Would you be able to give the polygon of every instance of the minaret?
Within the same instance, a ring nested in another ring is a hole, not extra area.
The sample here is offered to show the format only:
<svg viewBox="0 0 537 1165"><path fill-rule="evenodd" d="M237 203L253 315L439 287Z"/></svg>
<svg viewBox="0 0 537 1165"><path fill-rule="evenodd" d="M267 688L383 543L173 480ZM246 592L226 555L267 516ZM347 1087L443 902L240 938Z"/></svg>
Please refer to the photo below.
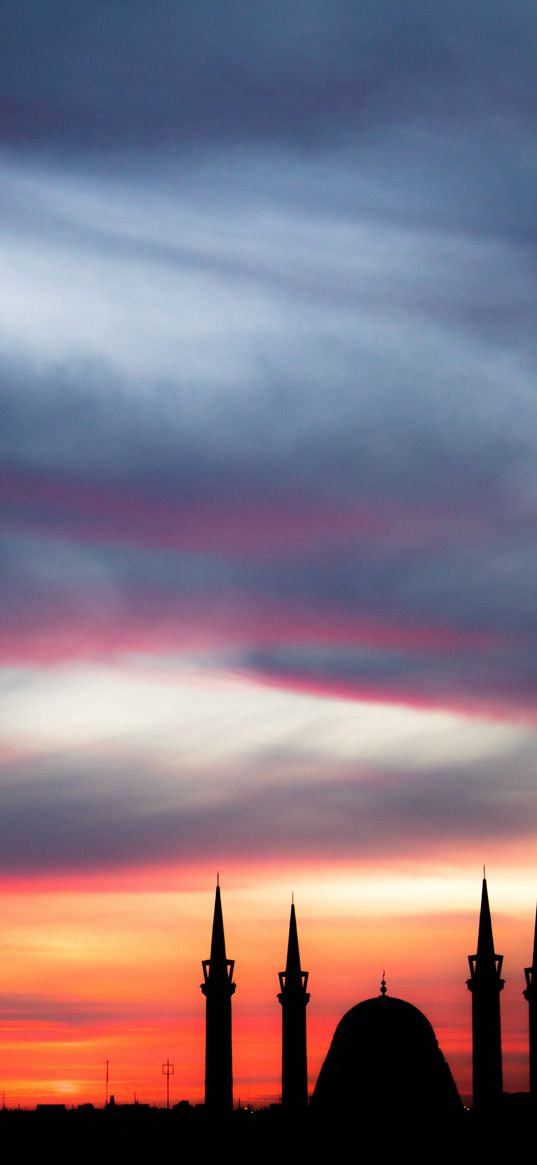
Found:
<svg viewBox="0 0 537 1165"><path fill-rule="evenodd" d="M503 956L495 954L486 879L485 875L483 879L477 950L477 954L469 956L470 978L467 982L468 989L472 992L473 1085L473 1098L474 1108L482 1110L492 1108L499 1100L503 1091L500 1004L500 993L504 985L501 975Z"/></svg>
<svg viewBox="0 0 537 1165"><path fill-rule="evenodd" d="M537 1103L537 910L536 912L532 966L525 968L526 989L523 993L529 1005L529 1053L530 1075L530 1094Z"/></svg>
<svg viewBox="0 0 537 1165"><path fill-rule="evenodd" d="M227 959L219 881L217 877L210 958L202 961L204 980L201 989L206 998L206 1049L205 1072L205 1103L212 1111L224 1114L232 1110L233 1105L232 1084L232 1045L231 998L235 991L235 985L232 980L235 961Z"/></svg>
<svg viewBox="0 0 537 1165"><path fill-rule="evenodd" d="M280 991L278 999L282 1007L282 1104L289 1109L298 1110L305 1108L308 1102L306 1023L306 1007L310 998L307 988L309 973L301 969L295 909L293 901L291 908L286 967L285 971L279 972Z"/></svg>

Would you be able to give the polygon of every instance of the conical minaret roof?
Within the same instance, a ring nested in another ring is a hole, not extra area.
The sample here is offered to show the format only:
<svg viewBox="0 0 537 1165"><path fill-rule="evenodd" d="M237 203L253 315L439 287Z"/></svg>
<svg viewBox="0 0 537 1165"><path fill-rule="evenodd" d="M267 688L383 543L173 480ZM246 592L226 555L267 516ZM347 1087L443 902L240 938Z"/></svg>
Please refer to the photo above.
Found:
<svg viewBox="0 0 537 1165"><path fill-rule="evenodd" d="M503 981L500 977L503 963L503 956L495 953L491 916L486 877L484 873L483 879L478 934L477 950L475 955L469 956L469 961L472 980L478 979L482 982L493 978L497 980L500 991L503 986Z"/></svg>
<svg viewBox="0 0 537 1165"><path fill-rule="evenodd" d="M225 937L219 880L218 879L216 889L212 931L210 956L211 968L213 970L220 966L225 967L227 962L226 955Z"/></svg>
<svg viewBox="0 0 537 1165"><path fill-rule="evenodd" d="M307 1003L309 996L306 991L309 976L308 972L303 970L301 966L296 915L294 902L292 900L290 916L286 963L285 971L279 972L279 978L282 995L278 997L282 1003L284 997L297 991L305 995Z"/></svg>
<svg viewBox="0 0 537 1165"><path fill-rule="evenodd" d="M291 906L289 930L286 965L285 971L286 983L288 987L295 985L302 986L302 972L300 958L296 915L294 903Z"/></svg>
<svg viewBox="0 0 537 1165"><path fill-rule="evenodd" d="M482 891L480 911L477 950L477 955L480 965L483 969L490 964L493 968L495 965L495 955L491 916L488 895L486 877L483 876Z"/></svg>
<svg viewBox="0 0 537 1165"><path fill-rule="evenodd" d="M201 987L205 994L206 987L211 985L215 988L225 982L230 989L235 990L235 986L231 983L235 961L227 958L219 878L217 879L212 928L210 958L202 961L204 976L204 983Z"/></svg>

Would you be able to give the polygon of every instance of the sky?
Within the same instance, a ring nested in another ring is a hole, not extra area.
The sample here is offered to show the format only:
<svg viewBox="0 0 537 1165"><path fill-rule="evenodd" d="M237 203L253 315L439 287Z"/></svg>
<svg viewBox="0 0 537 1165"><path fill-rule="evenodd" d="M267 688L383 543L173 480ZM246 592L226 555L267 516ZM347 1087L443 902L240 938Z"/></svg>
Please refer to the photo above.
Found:
<svg viewBox="0 0 537 1165"><path fill-rule="evenodd" d="M527 1089L527 1021L523 969L531 960L536 895L537 465L536 6L523 0L165 0L3 0L0 18L1 481L0 930L0 1086L7 1104L103 1102L106 1059L116 1100L165 1100L161 1063L172 1060L171 1100L203 1098L202 958L208 957L216 872L220 873L229 957L235 958L234 1037L235 1098L259 1104L279 1097L281 1015L276 998L294 892L304 968L310 971L309 1066L312 1087L336 1024L348 1006L377 993L384 968L389 990L426 1011L463 1095L472 1093L467 955L475 952L482 869L486 865L496 947L505 957L502 1001L505 1087Z"/></svg>

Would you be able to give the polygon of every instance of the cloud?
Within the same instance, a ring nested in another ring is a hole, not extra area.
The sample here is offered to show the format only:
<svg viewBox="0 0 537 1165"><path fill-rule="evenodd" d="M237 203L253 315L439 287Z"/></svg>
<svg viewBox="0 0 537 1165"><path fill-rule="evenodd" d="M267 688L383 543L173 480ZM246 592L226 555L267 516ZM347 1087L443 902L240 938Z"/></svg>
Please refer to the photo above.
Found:
<svg viewBox="0 0 537 1165"><path fill-rule="evenodd" d="M305 379L276 364L249 386L189 388L154 384L140 392L109 366L70 365L38 371L29 363L5 361L3 402L3 644L9 658L58 658L126 650L227 647L233 665L278 682L451 703L466 698L529 707L535 688L534 643L536 432L532 382L523 364L478 361L474 348L450 356L450 381L440 358L449 351L443 340L430 376L402 346L394 359L362 352L360 377L352 367L353 346L339 346L340 366L330 368L329 345L315 374Z"/></svg>
<svg viewBox="0 0 537 1165"><path fill-rule="evenodd" d="M117 1002L110 1004L103 1001L96 1002L92 1000L56 998L39 993L3 992L0 996L0 1021L3 1025L40 1024L44 1023L65 1028L82 1026L86 1028L116 1023L120 1020L127 1022L135 1020L139 1017L140 1007ZM163 1010L148 1008L144 1005L144 1013L154 1016L166 1014Z"/></svg>
<svg viewBox="0 0 537 1165"><path fill-rule="evenodd" d="M269 682L289 685L296 690L326 692L333 689L357 698L361 696L433 706L465 707L468 712L486 707L509 714L517 706L519 714L531 717L537 676L533 644L524 645L517 640L504 644L484 641L481 645L471 638L464 648L446 638L444 644L419 650L406 643L398 647L395 634L393 644L369 642L360 647L342 646L290 646L245 653L242 662L244 669L256 676L265 676Z"/></svg>
<svg viewBox="0 0 537 1165"><path fill-rule="evenodd" d="M447 768L437 766L386 771L370 765L357 770L351 763L323 762L309 755L289 757L273 749L255 762L250 758L237 784L238 764L231 782L220 764L217 786L200 797L200 777L188 772L188 759L175 779L153 768L115 758L67 758L19 764L16 770L3 769L0 868L6 873L115 869L149 863L182 864L219 855L223 858L327 859L344 856L360 863L381 852L389 859L433 851L448 854L468 848L493 851L512 841L529 844L537 824L534 793L533 741L513 746L509 755L466 762ZM309 770L310 780L304 783L303 769Z"/></svg>
<svg viewBox="0 0 537 1165"><path fill-rule="evenodd" d="M204 554L149 545L144 548L110 545L100 532L98 544L83 540L11 537L3 540L6 564L2 590L3 660L13 663L101 659L142 652L185 655L197 650L218 666L277 686L410 703L474 709L489 707L493 713L533 716L535 681L533 610L534 555L516 544L487 550L456 547L379 550L363 539L352 551L285 557L269 562L242 549L239 558L220 557L208 548Z"/></svg>
<svg viewBox="0 0 537 1165"><path fill-rule="evenodd" d="M513 0L508 15L503 5L493 3L470 10L457 0L441 12L423 0L414 0L402 10L380 0L364 0L358 5L341 0L298 0L293 6L261 0L254 9L244 0L221 5L211 0L180 8L169 0L154 0L151 21L141 0L130 1L127 21L123 0L110 0L106 5L80 2L75 13L56 0L45 9L37 2L5 4L2 68L8 96L7 133L14 139L87 147L118 141L140 146L166 142L189 144L219 140L288 140L305 148L336 132L355 135L385 121L415 120L449 125L456 119L479 125L499 106L515 125L529 122L534 103L532 39L536 31L535 15L527 4Z"/></svg>
<svg viewBox="0 0 537 1165"><path fill-rule="evenodd" d="M535 249L534 52L537 16L525 3L479 5L298 0L294 5L201 2L190 6L155 0L149 18L142 2L77 5L6 2L3 8L2 230L0 244L7 296L0 324L3 489L1 623L4 657L11 663L46 662L51 690L65 660L181 659L197 651L225 681L231 672L258 687L451 708L533 717L535 687L536 311ZM501 812L509 835L522 837L532 814L527 795L528 756L516 755L510 789L476 763L451 773L364 775L324 754L318 744L288 768L279 748L261 758L280 790L272 801L265 778L238 794L230 767L218 767L225 793L217 806L182 800L149 762L104 790L102 760L69 774L63 766L6 786L5 866L97 865L213 852L216 847L290 852L303 822L303 853L331 852L336 832L353 855L397 834L396 821L416 826L416 845L501 837ZM316 783L315 803L305 805L301 790L308 770ZM208 718L199 732L219 741ZM145 776L157 800L142 791Z"/></svg>

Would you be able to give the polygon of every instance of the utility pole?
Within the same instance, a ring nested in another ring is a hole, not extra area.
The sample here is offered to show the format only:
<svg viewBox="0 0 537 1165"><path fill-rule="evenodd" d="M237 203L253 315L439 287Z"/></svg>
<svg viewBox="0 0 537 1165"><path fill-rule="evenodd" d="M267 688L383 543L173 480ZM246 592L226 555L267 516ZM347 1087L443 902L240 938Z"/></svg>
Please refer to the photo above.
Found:
<svg viewBox="0 0 537 1165"><path fill-rule="evenodd" d="M109 1097L109 1068L110 1060L108 1059L104 1061L106 1066L105 1077L105 1107L109 1106L108 1105Z"/></svg>
<svg viewBox="0 0 537 1165"><path fill-rule="evenodd" d="M167 1094L166 1107L168 1111L170 1107L170 1076L174 1075L175 1069L174 1064L168 1060L162 1064L162 1074L166 1076L166 1096Z"/></svg>

